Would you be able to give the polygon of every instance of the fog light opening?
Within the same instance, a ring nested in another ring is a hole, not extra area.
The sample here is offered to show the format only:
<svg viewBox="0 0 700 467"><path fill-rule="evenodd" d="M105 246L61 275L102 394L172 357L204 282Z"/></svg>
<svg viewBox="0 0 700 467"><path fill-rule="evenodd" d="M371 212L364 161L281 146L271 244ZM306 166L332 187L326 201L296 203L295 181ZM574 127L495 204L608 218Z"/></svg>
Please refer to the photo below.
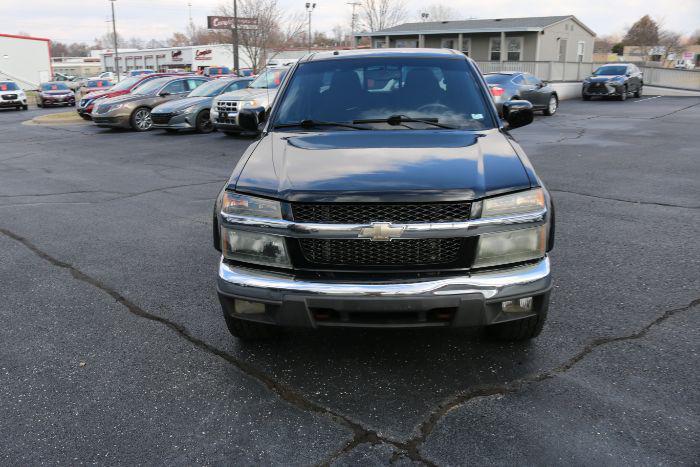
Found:
<svg viewBox="0 0 700 467"><path fill-rule="evenodd" d="M502 311L508 313L515 313L531 311L533 308L533 297L527 297L514 300L510 300L502 302Z"/></svg>
<svg viewBox="0 0 700 467"><path fill-rule="evenodd" d="M235 312L238 314L264 314L266 310L266 305L263 303L252 302L243 300L235 299Z"/></svg>

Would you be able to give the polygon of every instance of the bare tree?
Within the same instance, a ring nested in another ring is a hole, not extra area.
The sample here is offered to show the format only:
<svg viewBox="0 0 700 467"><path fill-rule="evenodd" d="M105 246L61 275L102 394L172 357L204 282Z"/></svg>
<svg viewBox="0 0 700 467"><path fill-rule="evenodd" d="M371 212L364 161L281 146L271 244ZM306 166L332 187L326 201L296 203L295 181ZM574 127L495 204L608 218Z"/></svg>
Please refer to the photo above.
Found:
<svg viewBox="0 0 700 467"><path fill-rule="evenodd" d="M625 45L636 46L639 50L644 60L648 60L650 51L658 45L659 41L659 26L657 22L652 19L649 15L644 15L628 29L622 41Z"/></svg>
<svg viewBox="0 0 700 467"><path fill-rule="evenodd" d="M667 59L671 53L675 55L681 52L683 48L682 45L682 34L663 29L659 32L659 40L658 44L663 48L663 53Z"/></svg>
<svg viewBox="0 0 700 467"><path fill-rule="evenodd" d="M406 0L363 0L360 6L360 23L365 30L372 31L377 31L394 26L406 20L407 15Z"/></svg>
<svg viewBox="0 0 700 467"><path fill-rule="evenodd" d="M456 20L460 19L460 15L458 11L454 8L440 3L435 3L423 8L419 9L418 14L419 18L424 12L428 14L427 21L447 21Z"/></svg>
<svg viewBox="0 0 700 467"><path fill-rule="evenodd" d="M294 14L284 15L279 8L277 0L238 0L238 16L244 18L253 18L257 20L256 28L239 28L239 44L245 51L250 60L249 66L256 71L267 58L270 52L285 45L293 37L298 36L305 23L301 19L304 14ZM224 4L219 7L219 11L222 15L233 16L232 5Z"/></svg>

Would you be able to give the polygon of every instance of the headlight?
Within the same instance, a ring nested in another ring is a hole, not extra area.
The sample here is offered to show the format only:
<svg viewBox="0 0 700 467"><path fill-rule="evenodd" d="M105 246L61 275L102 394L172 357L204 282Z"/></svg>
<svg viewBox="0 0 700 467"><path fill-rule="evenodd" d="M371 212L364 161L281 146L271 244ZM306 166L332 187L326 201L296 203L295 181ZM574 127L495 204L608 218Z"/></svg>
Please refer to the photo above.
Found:
<svg viewBox="0 0 700 467"><path fill-rule="evenodd" d="M197 107L196 105L192 105L192 106L187 107L174 112L175 115L181 115L187 113L193 112Z"/></svg>
<svg viewBox="0 0 700 467"><path fill-rule="evenodd" d="M546 245L546 226L538 226L540 227L486 234L480 236L477 248L477 253L472 267L476 268L500 265L531 260L544 257Z"/></svg>
<svg viewBox="0 0 700 467"><path fill-rule="evenodd" d="M225 258L245 262L276 267L292 267L287 252L284 237L263 234L223 228L221 229L222 247L222 252Z"/></svg>
<svg viewBox="0 0 700 467"><path fill-rule="evenodd" d="M222 214L229 214L233 215L272 219L282 219L280 202L230 192L226 191L222 200L222 206L221 210Z"/></svg>
<svg viewBox="0 0 700 467"><path fill-rule="evenodd" d="M542 211L545 207L545 199L543 190L540 187L532 190L486 199L483 202L481 218L494 217Z"/></svg>
<svg viewBox="0 0 700 467"><path fill-rule="evenodd" d="M260 101L256 100L251 100L249 101L241 101L240 109L241 108L248 108L257 107L261 105Z"/></svg>

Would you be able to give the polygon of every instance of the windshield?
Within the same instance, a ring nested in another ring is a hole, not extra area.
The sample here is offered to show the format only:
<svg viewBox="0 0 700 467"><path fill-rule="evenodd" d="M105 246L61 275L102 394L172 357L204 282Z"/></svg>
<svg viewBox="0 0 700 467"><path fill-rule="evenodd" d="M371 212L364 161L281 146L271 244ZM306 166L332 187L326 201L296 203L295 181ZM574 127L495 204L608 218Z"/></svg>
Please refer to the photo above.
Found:
<svg viewBox="0 0 700 467"><path fill-rule="evenodd" d="M274 125L287 125L304 121L358 123L378 129L434 129L437 125L430 125L425 122L413 122L402 124L383 122L363 122L363 120L380 120L398 116L404 119L422 119L452 127L474 129L481 129L494 127L488 109L479 87L465 60L450 58L377 57L361 59L316 61L301 64L292 76L281 102Z"/></svg>
<svg viewBox="0 0 700 467"><path fill-rule="evenodd" d="M599 76L603 75L607 76L620 75L624 75L627 71L627 66L603 66L594 71L593 75Z"/></svg>
<svg viewBox="0 0 700 467"><path fill-rule="evenodd" d="M19 90L19 88L16 83L12 82L0 82L0 91L14 91Z"/></svg>
<svg viewBox="0 0 700 467"><path fill-rule="evenodd" d="M250 88L261 89L275 89L279 87L281 83L289 68L279 68L275 69L269 69L259 76L251 83Z"/></svg>
<svg viewBox="0 0 700 467"><path fill-rule="evenodd" d="M227 80L216 80L212 81L206 82L198 87L188 94L188 97L212 97L220 94L223 89L231 82Z"/></svg>
<svg viewBox="0 0 700 467"><path fill-rule="evenodd" d="M41 90L44 91L67 90L70 90L66 84L62 83L45 83L41 85Z"/></svg>
<svg viewBox="0 0 700 467"><path fill-rule="evenodd" d="M168 82L172 78L162 78L160 79L155 79L137 87L132 93L140 95L148 95L153 94L159 90L162 86Z"/></svg>
<svg viewBox="0 0 700 467"><path fill-rule="evenodd" d="M137 77L131 77L123 79L111 89L114 91L119 91L128 90L135 84L141 80L143 78Z"/></svg>
<svg viewBox="0 0 700 467"><path fill-rule="evenodd" d="M513 79L513 75L509 74L488 74L484 75L485 81L489 84L506 84Z"/></svg>

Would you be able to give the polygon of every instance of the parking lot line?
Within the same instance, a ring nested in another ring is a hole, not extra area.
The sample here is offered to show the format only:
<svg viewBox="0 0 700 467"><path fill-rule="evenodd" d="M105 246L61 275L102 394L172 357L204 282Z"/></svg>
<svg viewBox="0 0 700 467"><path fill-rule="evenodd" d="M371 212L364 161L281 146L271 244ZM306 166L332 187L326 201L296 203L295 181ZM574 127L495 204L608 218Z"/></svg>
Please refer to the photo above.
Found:
<svg viewBox="0 0 700 467"><path fill-rule="evenodd" d="M647 100L656 99L663 96L651 96L653 97L649 97L642 99L634 101L635 102L642 102Z"/></svg>

